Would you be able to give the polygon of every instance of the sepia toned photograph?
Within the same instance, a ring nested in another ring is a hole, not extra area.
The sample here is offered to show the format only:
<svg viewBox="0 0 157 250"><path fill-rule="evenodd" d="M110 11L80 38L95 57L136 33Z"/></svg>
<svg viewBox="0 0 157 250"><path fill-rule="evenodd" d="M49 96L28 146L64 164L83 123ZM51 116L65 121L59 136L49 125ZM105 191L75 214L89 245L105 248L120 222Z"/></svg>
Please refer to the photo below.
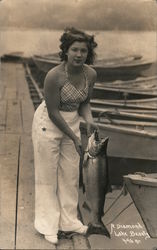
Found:
<svg viewBox="0 0 157 250"><path fill-rule="evenodd" d="M157 0L5 0L0 0L0 250L10 249L45 250L49 249L64 250L157 250L157 18Z"/></svg>

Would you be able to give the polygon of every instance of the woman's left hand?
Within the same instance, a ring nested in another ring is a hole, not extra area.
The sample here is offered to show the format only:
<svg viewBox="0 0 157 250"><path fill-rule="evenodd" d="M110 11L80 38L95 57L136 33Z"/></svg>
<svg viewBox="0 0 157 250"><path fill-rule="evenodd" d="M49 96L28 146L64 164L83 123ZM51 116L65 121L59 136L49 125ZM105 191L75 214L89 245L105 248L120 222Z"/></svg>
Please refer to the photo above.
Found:
<svg viewBox="0 0 157 250"><path fill-rule="evenodd" d="M99 130L99 128L97 124L93 122L87 122L87 136L90 137L90 136L94 131L95 130Z"/></svg>

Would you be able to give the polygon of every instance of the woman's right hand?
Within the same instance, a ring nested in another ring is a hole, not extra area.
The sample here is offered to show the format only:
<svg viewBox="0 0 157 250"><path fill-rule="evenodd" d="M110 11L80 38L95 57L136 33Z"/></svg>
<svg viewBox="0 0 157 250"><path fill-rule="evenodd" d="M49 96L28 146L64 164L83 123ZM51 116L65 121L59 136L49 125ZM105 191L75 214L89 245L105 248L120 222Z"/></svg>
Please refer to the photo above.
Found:
<svg viewBox="0 0 157 250"><path fill-rule="evenodd" d="M74 140L74 142L75 148L78 153L80 156L81 157L83 153L82 143L81 142L80 138L76 137Z"/></svg>

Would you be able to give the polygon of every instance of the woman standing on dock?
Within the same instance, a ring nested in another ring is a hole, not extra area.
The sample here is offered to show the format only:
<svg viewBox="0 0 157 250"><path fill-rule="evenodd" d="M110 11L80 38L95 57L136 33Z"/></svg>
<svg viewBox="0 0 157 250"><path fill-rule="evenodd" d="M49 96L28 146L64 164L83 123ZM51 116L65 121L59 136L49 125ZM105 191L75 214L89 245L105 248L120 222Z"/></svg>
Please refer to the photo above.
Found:
<svg viewBox="0 0 157 250"><path fill-rule="evenodd" d="M45 235L45 239L57 245L57 236L58 230L68 232L70 231L82 234L86 234L88 227L81 222L77 217L78 194L79 184L79 161L82 154L82 149L79 126L82 117L87 124L87 133L90 133L91 129L94 125L89 102L96 79L96 72L87 64L92 64L94 59L94 49L97 45L94 39L94 37L74 28L70 28L65 30L61 38L60 52L61 64L49 71L45 79L44 88L45 101L42 102L35 113L33 123L32 134L34 149L35 177L35 226L36 230Z"/></svg>

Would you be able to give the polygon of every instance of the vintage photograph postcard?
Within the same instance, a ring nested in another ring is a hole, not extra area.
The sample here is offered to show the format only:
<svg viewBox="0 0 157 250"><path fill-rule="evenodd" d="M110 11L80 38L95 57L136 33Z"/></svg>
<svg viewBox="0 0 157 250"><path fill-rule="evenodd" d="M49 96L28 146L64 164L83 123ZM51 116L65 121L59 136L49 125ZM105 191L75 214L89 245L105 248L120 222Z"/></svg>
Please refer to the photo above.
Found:
<svg viewBox="0 0 157 250"><path fill-rule="evenodd" d="M128 250L157 250L157 18L157 0L58 0L0 0L0 184L0 249L35 249L58 249Z"/></svg>

